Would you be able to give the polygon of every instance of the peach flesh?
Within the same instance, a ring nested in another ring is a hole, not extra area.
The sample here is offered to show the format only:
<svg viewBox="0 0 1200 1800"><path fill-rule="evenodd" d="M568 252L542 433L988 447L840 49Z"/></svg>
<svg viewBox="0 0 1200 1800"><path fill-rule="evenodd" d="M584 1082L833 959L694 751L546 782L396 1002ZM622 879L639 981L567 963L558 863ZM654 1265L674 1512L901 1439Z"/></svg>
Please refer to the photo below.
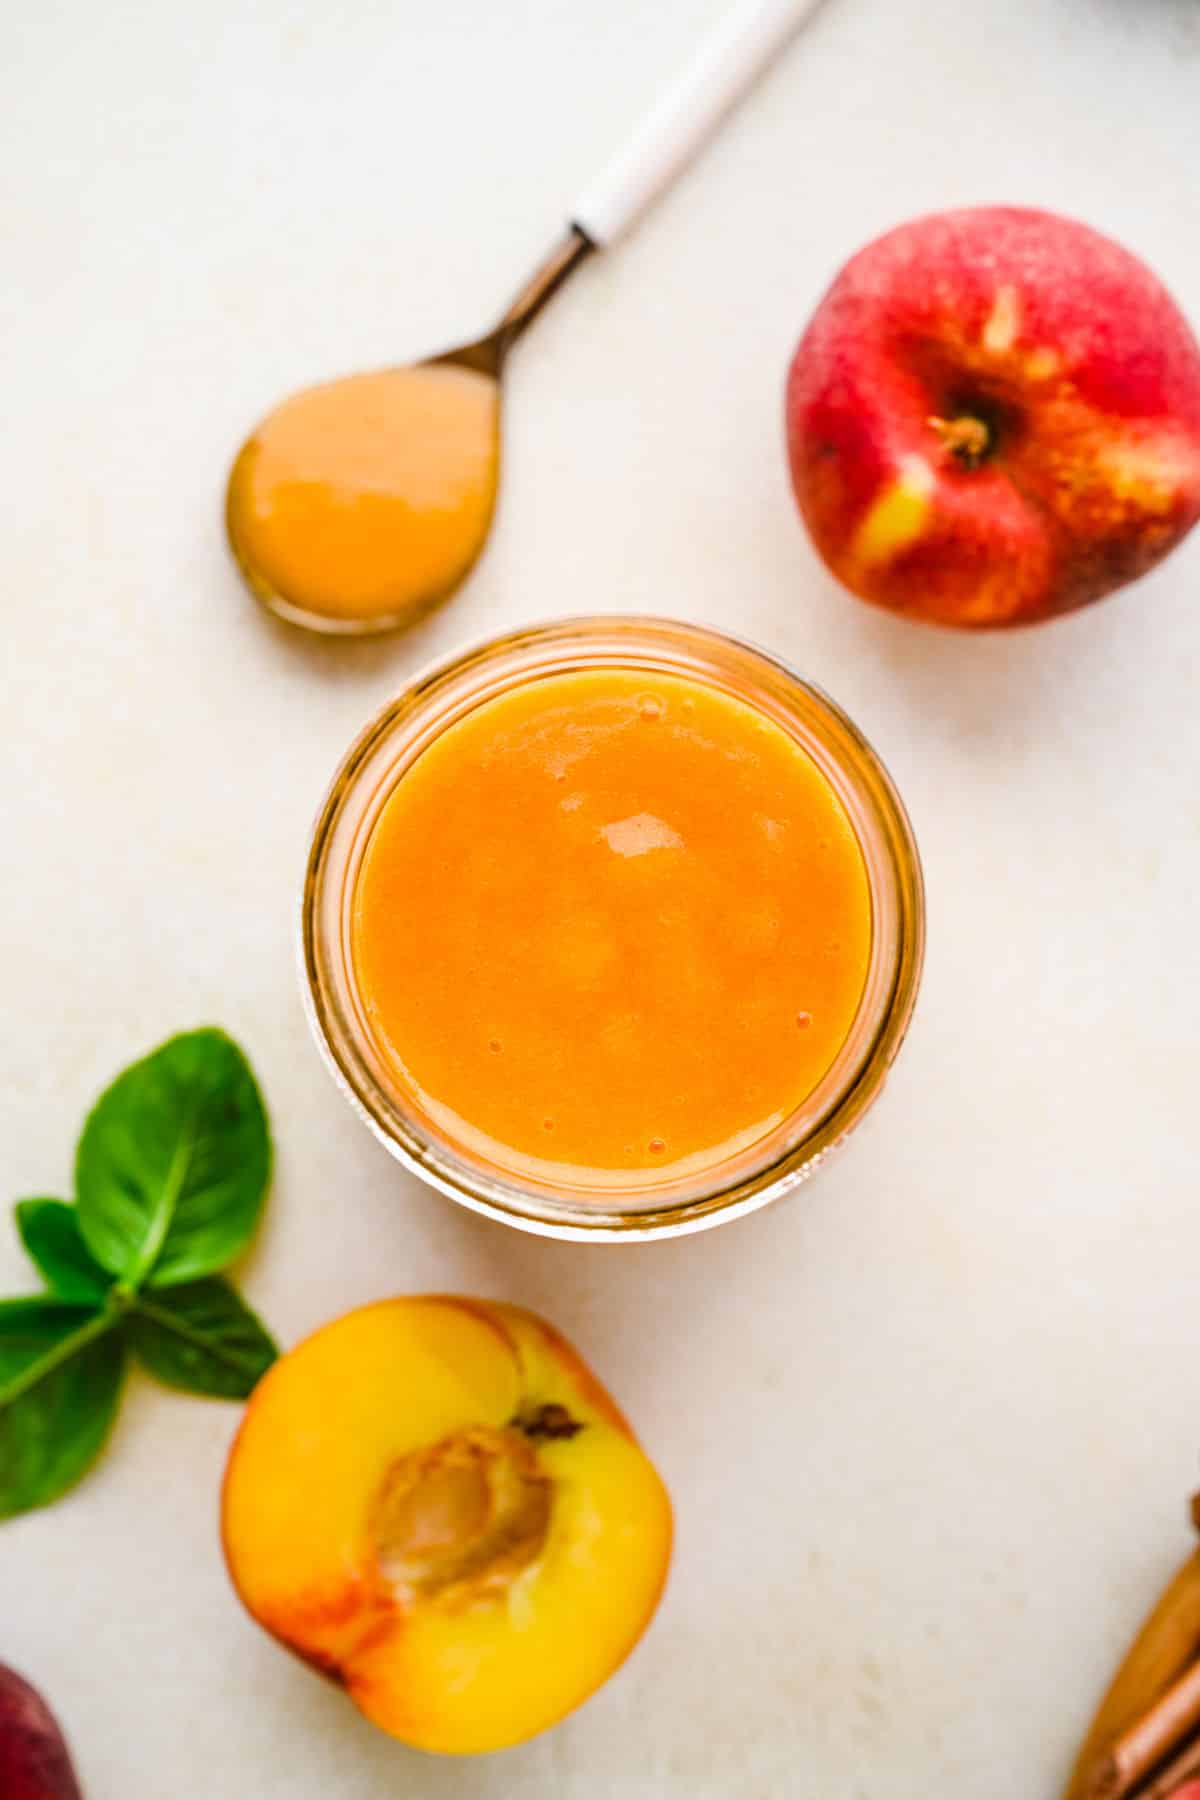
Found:
<svg viewBox="0 0 1200 1800"><path fill-rule="evenodd" d="M588 1696L629 1653L654 1612L669 1562L672 1514L662 1483L605 1392L553 1328L516 1307L432 1296L378 1303L333 1322L279 1361L255 1392L230 1457L223 1499L223 1533L231 1576L250 1613L292 1651L339 1682L373 1722L412 1745L446 1753L476 1753L514 1743L552 1724Z"/></svg>

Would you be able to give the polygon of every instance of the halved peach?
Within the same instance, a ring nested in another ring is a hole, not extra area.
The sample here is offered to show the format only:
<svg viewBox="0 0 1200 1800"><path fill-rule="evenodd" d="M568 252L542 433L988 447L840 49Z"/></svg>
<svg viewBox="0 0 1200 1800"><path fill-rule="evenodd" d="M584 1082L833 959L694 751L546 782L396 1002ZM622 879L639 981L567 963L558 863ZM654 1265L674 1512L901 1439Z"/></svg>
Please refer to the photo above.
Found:
<svg viewBox="0 0 1200 1800"><path fill-rule="evenodd" d="M224 1484L222 1530L230 1576L250 1613L289 1648L341 1682L365 1715L393 1735L425 1750L467 1754L505 1747L546 1728L582 1702L625 1659L652 1616L667 1573L672 1537L671 1508L663 1484L612 1401L569 1345L545 1322L515 1306L451 1297L393 1299L354 1311L321 1329L276 1364L255 1390L231 1452Z"/></svg>

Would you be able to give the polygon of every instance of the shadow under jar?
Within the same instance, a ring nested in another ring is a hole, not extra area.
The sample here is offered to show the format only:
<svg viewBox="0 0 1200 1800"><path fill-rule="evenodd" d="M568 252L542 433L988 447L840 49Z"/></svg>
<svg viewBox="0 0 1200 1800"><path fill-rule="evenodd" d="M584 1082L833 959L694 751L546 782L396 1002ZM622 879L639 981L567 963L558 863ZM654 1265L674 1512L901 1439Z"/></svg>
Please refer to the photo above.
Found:
<svg viewBox="0 0 1200 1800"><path fill-rule="evenodd" d="M569 619L492 640L419 677L363 731L338 770L316 822L303 894L301 951L310 1023L340 1086L392 1155L448 1196L488 1216L545 1236L609 1241L685 1234L749 1212L791 1191L848 1134L878 1094L910 1020L923 960L923 880L910 824L886 770L853 724L826 696L762 651L705 628L646 617Z"/></svg>

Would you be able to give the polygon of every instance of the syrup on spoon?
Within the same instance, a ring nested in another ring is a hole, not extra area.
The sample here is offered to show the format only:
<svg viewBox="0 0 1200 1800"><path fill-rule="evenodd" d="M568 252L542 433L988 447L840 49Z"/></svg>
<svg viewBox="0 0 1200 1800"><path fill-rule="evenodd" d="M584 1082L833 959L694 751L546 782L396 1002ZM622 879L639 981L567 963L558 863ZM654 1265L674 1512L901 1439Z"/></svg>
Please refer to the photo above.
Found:
<svg viewBox="0 0 1200 1800"><path fill-rule="evenodd" d="M500 462L500 381L507 350L592 245L582 231L573 228L486 337L422 363L348 377L303 390L282 403L260 423L237 455L227 489L226 522L230 545L251 592L279 616L317 631L363 634L405 627L458 588L484 546L494 508Z"/></svg>

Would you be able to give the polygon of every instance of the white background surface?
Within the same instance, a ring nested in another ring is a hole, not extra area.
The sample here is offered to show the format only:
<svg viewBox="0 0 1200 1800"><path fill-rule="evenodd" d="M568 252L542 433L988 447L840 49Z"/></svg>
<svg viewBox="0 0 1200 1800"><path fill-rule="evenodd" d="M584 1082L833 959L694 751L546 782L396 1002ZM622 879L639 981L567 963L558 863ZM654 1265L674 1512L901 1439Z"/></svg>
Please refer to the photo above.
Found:
<svg viewBox="0 0 1200 1800"><path fill-rule="evenodd" d="M780 442L781 379L795 338L835 266L867 236L918 210L980 200L1035 202L1084 215L1143 253L1200 319L1200 12L1192 0L832 0L705 160L630 242L575 277L511 365L504 493L492 549L463 594L410 639L357 647L311 642L265 620L239 590L219 530L223 470L255 415L297 384L435 348L481 328L554 234L571 198L718 12L720 0L354 0L170 1L4 0L0 57L0 482L4 498L0 1126L6 1193L66 1192L76 1124L111 1074L176 1028L218 1020L243 1040L261 1075L279 1140L279 1178L245 1288L284 1342L369 1297L431 1287L514 1297L558 1321L626 1406L674 1491L680 1532L672 1583L657 1622L627 1667L576 1717L532 1746L476 1763L425 1759L393 1744L249 1625L227 1587L215 1536L216 1486L238 1410L133 1383L108 1455L84 1488L52 1511L0 1527L0 1654L41 1683L67 1723L91 1800L383 1800L927 1800L1050 1800L1123 1641L1187 1546L1183 1502L1200 1475L1200 1363L1196 911L1200 855L1200 535L1140 588L1061 624L990 641L924 632L856 606L824 577L791 508ZM307 1039L293 968L292 919L308 824L331 767L362 721L422 663L502 624L584 609L662 609L758 637L831 689L873 737L908 799L927 863L931 943L918 1021L882 1105L833 1166L792 1202L725 1231L643 1250L545 1244L479 1221L406 1179L344 1109ZM6 1219L0 1225L0 1278L11 1293L34 1281Z"/></svg>

